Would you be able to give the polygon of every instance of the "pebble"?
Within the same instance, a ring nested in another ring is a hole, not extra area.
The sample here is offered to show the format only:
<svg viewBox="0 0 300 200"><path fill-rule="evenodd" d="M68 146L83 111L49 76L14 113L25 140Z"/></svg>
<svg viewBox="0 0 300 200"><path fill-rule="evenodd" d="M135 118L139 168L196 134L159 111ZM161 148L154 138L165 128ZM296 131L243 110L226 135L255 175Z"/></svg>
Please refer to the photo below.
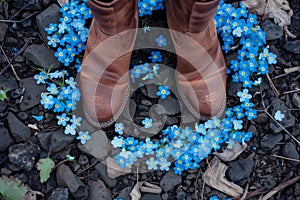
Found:
<svg viewBox="0 0 300 200"><path fill-rule="evenodd" d="M300 108L300 95L296 93L294 93L292 100L293 105L297 108Z"/></svg>
<svg viewBox="0 0 300 200"><path fill-rule="evenodd" d="M4 113L7 107L7 102L5 101L0 101L0 113Z"/></svg>
<svg viewBox="0 0 300 200"><path fill-rule="evenodd" d="M101 180L97 180L99 181L90 181L90 189L89 194L90 192L89 199L90 200L110 200L112 199L112 195Z"/></svg>
<svg viewBox="0 0 300 200"><path fill-rule="evenodd" d="M0 143L0 151L6 151L8 147L12 144L13 144L13 139L10 135L8 130L5 128L0 128L0 134L1 138Z"/></svg>
<svg viewBox="0 0 300 200"><path fill-rule="evenodd" d="M20 88L25 88L25 91L23 99L20 105L21 110L24 111L29 109L39 104L40 104L41 97L41 93L46 91L46 86L44 85L40 85L36 84L36 82L34 78L30 77L31 78L22 79L19 84L20 86Z"/></svg>
<svg viewBox="0 0 300 200"><path fill-rule="evenodd" d="M74 140L75 136L64 134L64 129L57 129L59 130L51 131L43 131L38 133L37 136L38 138L42 148L46 150L49 150L51 146L51 151L56 152L57 152L63 149L64 148Z"/></svg>
<svg viewBox="0 0 300 200"><path fill-rule="evenodd" d="M292 114L291 111L282 100L275 98L271 98L271 103L273 107L272 116L274 116L276 111L280 110L285 116L283 120L279 123L285 128L293 127L295 124L295 118ZM270 128L274 133L278 133L282 131L283 129L275 123L273 122L270 123Z"/></svg>
<svg viewBox="0 0 300 200"><path fill-rule="evenodd" d="M159 104L164 107L164 108L166 111L167 115L173 115L179 113L181 110L180 106L179 101L171 96L167 96L165 99L161 99L161 97L158 101L158 105Z"/></svg>
<svg viewBox="0 0 300 200"><path fill-rule="evenodd" d="M37 26L39 30L40 34L41 34L45 41L47 41L47 37L48 35L46 31L45 30L49 25L50 23L54 23L58 24L61 17L60 9L58 5L56 4L52 4L46 9L38 15L36 16L36 20Z"/></svg>
<svg viewBox="0 0 300 200"><path fill-rule="evenodd" d="M37 66L41 68L43 68L47 70L50 66L54 66L52 68L52 70L57 69L60 65L58 61L54 56L55 51L51 49L46 47L47 46L34 44L28 47L27 47L24 53L24 57L28 60L32 62Z"/></svg>
<svg viewBox="0 0 300 200"><path fill-rule="evenodd" d="M67 188L61 187L59 187L55 189L49 197L48 200L69 200L69 192Z"/></svg>
<svg viewBox="0 0 300 200"><path fill-rule="evenodd" d="M273 176L268 176L268 177L260 179L260 182L261 186L267 190L269 190L273 188L277 185L277 182Z"/></svg>
<svg viewBox="0 0 300 200"><path fill-rule="evenodd" d="M261 138L260 143L260 147L261 145L262 150L267 151L271 151L281 140L282 142L283 136L281 133L277 134L269 134L271 133L267 134Z"/></svg>
<svg viewBox="0 0 300 200"><path fill-rule="evenodd" d="M143 194L142 198L139 200L161 200L161 198L159 194L151 194L145 193L147 194Z"/></svg>
<svg viewBox="0 0 300 200"><path fill-rule="evenodd" d="M242 187L247 183L249 177L251 172L254 165L254 161L249 159L241 159L236 161L230 162L228 163L228 167L227 174L230 180L239 185Z"/></svg>
<svg viewBox="0 0 300 200"><path fill-rule="evenodd" d="M102 163L97 163L99 164L95 165L95 170L97 170L99 172L100 178L104 181L107 186L112 188L116 186L117 185L117 181L116 179L112 179L108 177L107 170L107 166Z"/></svg>
<svg viewBox="0 0 300 200"><path fill-rule="evenodd" d="M102 130L100 130L91 134L90 133L91 139L92 140L90 140L84 144L78 143L78 147L80 150L80 151L96 158L100 160L106 157L107 155L110 143L109 142L105 132Z"/></svg>
<svg viewBox="0 0 300 200"><path fill-rule="evenodd" d="M7 119L9 126L11 132L16 141L16 142L20 142L25 140L29 138L31 134L31 133L30 129L19 120L15 115L10 112L9 112L6 119Z"/></svg>
<svg viewBox="0 0 300 200"><path fill-rule="evenodd" d="M2 75L0 75L0 88L5 88L9 91L10 90L14 90L18 88L18 85L16 80L13 76L5 77Z"/></svg>
<svg viewBox="0 0 300 200"><path fill-rule="evenodd" d="M296 146L291 142L289 142L285 144L283 148L283 155L286 157L291 158L297 160L299 160L299 153L296 149ZM289 163L293 166L298 166L299 164L299 162L288 160Z"/></svg>
<svg viewBox="0 0 300 200"><path fill-rule="evenodd" d="M287 41L284 46L284 48L288 51L292 53L299 54L300 52L300 40L296 40L294 41Z"/></svg>
<svg viewBox="0 0 300 200"><path fill-rule="evenodd" d="M8 157L11 163L16 164L18 168L23 170L26 171L30 171L35 166L36 160L37 157L40 152L40 148L36 145L31 142L26 142L28 143L22 143L13 145L9 147L9 152Z"/></svg>
<svg viewBox="0 0 300 200"><path fill-rule="evenodd" d="M132 187L127 187L123 189L122 189L119 194L117 198L118 199L127 200L131 200L130 193L132 191Z"/></svg>
<svg viewBox="0 0 300 200"><path fill-rule="evenodd" d="M78 164L82 166L83 166L89 163L88 157L84 154L81 154L78 159Z"/></svg>
<svg viewBox="0 0 300 200"><path fill-rule="evenodd" d="M25 112L19 112L18 114L17 112L17 117L22 121L24 121L28 119L28 114Z"/></svg>
<svg viewBox="0 0 300 200"><path fill-rule="evenodd" d="M8 26L8 24L6 23L0 23L0 42L2 43L4 40L5 36ZM4 17L0 15L0 20L4 20Z"/></svg>
<svg viewBox="0 0 300 200"><path fill-rule="evenodd" d="M68 188L72 196L77 200L85 200L87 199L89 195L88 188L76 175L74 175L70 168L67 165L63 164L59 166L58 165L56 172L56 177L58 185L59 186Z"/></svg>
<svg viewBox="0 0 300 200"><path fill-rule="evenodd" d="M269 20L265 20L262 24L262 27L263 29L266 33L266 40L275 40L281 38L283 34L282 28Z"/></svg>
<svg viewBox="0 0 300 200"><path fill-rule="evenodd" d="M176 186L180 184L182 180L181 176L180 176L176 174L175 174L173 170L171 170L167 172L161 180L160 183L161 188L166 192L167 192L174 189Z"/></svg>

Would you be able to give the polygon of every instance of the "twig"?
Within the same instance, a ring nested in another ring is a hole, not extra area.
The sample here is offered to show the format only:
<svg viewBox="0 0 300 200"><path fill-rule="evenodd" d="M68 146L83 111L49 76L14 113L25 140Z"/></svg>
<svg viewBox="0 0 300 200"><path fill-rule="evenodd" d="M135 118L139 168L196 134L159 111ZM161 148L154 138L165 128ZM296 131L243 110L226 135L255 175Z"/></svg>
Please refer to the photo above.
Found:
<svg viewBox="0 0 300 200"><path fill-rule="evenodd" d="M78 175L82 173L89 169L98 163L98 161L95 161L95 162L91 164L91 165L77 173L75 174Z"/></svg>
<svg viewBox="0 0 300 200"><path fill-rule="evenodd" d="M240 199L241 200L245 200L248 193L249 185L249 183L247 183L246 188L245 187L244 192Z"/></svg>
<svg viewBox="0 0 300 200"><path fill-rule="evenodd" d="M300 160L295 159L287 157L285 157L277 155L272 155L272 156L283 159L290 160L291 161L300 162Z"/></svg>
<svg viewBox="0 0 300 200"><path fill-rule="evenodd" d="M275 119L273 117L267 110L269 108L266 108L262 94L262 90L261 92L261 96L262 102L264 108L264 112L277 124L287 133L299 144L297 145L300 145L300 141L295 138L292 133L291 133L287 130Z"/></svg>
<svg viewBox="0 0 300 200"><path fill-rule="evenodd" d="M17 16L20 12L26 8L31 5L33 5L33 3L30 3L28 4L23 7L11 17L10 16L10 20Z"/></svg>
<svg viewBox="0 0 300 200"><path fill-rule="evenodd" d="M9 60L7 56L2 47L1 45L0 48L7 61L8 62L10 67L11 67L13 73L16 79L19 81L21 80L17 74L14 68L14 67Z"/></svg>
<svg viewBox="0 0 300 200"><path fill-rule="evenodd" d="M5 74L5 72L8 68L8 66L9 68L12 61L13 62L17 56L23 53L27 47L29 42L29 40L26 40L25 44L23 46L17 53L14 57L11 62L8 62L8 64L1 70L0 74L1 76L4 72Z"/></svg>
<svg viewBox="0 0 300 200"><path fill-rule="evenodd" d="M283 189L299 181L300 180L300 176L298 176L294 178L280 184L276 187L274 188L264 196L260 199L263 200L267 200L269 199L278 192Z"/></svg>
<svg viewBox="0 0 300 200"><path fill-rule="evenodd" d="M204 196L204 194L205 182L203 180L203 184L201 194L201 200L203 200Z"/></svg>
<svg viewBox="0 0 300 200"><path fill-rule="evenodd" d="M266 76L272 89L276 96L278 98L280 94L276 87L275 86L269 75L270 74L266 74Z"/></svg>
<svg viewBox="0 0 300 200"><path fill-rule="evenodd" d="M282 93L284 94L288 94L293 93L300 92L300 89L298 87L297 89L285 92Z"/></svg>
<svg viewBox="0 0 300 200"><path fill-rule="evenodd" d="M266 191L263 189L258 189L254 191L248 193L245 199L246 200L258 195L264 194ZM238 199L233 199L236 200Z"/></svg>

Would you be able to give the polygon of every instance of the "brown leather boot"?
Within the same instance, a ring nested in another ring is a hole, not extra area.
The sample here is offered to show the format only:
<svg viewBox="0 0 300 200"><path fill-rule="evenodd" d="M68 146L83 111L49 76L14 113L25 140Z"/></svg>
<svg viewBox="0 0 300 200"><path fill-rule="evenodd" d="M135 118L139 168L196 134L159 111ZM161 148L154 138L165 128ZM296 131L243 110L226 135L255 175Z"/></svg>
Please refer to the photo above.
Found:
<svg viewBox="0 0 300 200"><path fill-rule="evenodd" d="M221 117L224 112L226 105L226 67L223 54L219 43L213 18L220 0L214 0L207 2L201 2L193 0L166 0L167 19L173 41L177 55L177 81L179 93L183 101L187 107L194 115L202 120L206 120L213 116Z"/></svg>
<svg viewBox="0 0 300 200"><path fill-rule="evenodd" d="M109 127L119 117L126 104L129 94L129 78L128 71L130 62L131 54L134 44L136 36L136 29L138 26L138 17L137 0L113 0L110 2L98 0L89 0L88 5L91 7L93 18L87 42L86 49L81 69L80 80L81 90L85 114L89 122L95 126L102 127Z"/></svg>

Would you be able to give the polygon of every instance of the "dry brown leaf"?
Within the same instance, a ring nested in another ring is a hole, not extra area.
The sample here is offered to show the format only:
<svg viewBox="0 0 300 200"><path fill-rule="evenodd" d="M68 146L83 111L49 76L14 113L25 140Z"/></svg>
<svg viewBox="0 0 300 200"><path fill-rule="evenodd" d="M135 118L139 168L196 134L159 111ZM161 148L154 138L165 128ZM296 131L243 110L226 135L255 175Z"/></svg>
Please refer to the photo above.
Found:
<svg viewBox="0 0 300 200"><path fill-rule="evenodd" d="M135 186L133 188L130 194L131 198L131 200L139 200L141 197L140 189L141 185L145 182L137 182Z"/></svg>
<svg viewBox="0 0 300 200"><path fill-rule="evenodd" d="M225 149L222 153L216 152L213 153L213 154L218 156L222 161L231 161L235 159L247 148L247 144L245 143L242 144L242 146L239 142L235 141L234 143L235 143L233 147L234 148L229 149Z"/></svg>
<svg viewBox="0 0 300 200"><path fill-rule="evenodd" d="M158 186L147 182L144 183L145 186L141 186L140 189L141 192L146 193L160 194L162 191L161 187Z"/></svg>
<svg viewBox="0 0 300 200"><path fill-rule="evenodd" d="M205 183L214 188L220 191L233 197L237 197L242 195L243 193L243 188L229 181L225 178L225 174L227 170L228 167L224 164L216 157L214 157L212 161L211 160L210 165L205 172L202 177Z"/></svg>
<svg viewBox="0 0 300 200"><path fill-rule="evenodd" d="M132 172L131 171L130 169L120 168L120 166L116 163L115 159L111 158L112 157L107 157L106 159L107 173L109 177L113 179L122 175L124 175Z"/></svg>
<svg viewBox="0 0 300 200"><path fill-rule="evenodd" d="M291 17L293 14L293 12L289 5L289 2L286 0L243 0L242 3L248 8L252 11L256 12L259 15L264 16L264 18L273 18L275 23L284 28L289 25L291 24Z"/></svg>

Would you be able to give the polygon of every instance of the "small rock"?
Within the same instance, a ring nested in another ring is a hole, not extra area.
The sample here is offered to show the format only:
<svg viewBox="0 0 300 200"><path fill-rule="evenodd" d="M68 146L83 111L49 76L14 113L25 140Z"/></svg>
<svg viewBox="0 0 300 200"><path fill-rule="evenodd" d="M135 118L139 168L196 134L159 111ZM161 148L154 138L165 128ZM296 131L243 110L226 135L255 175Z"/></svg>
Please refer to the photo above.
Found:
<svg viewBox="0 0 300 200"><path fill-rule="evenodd" d="M282 38L283 32L280 26L277 25L269 20L265 20L262 24L262 27L263 29L266 33L266 40L275 40L280 38L281 36Z"/></svg>
<svg viewBox="0 0 300 200"><path fill-rule="evenodd" d="M296 93L294 93L292 100L293 105L297 108L300 108L300 95Z"/></svg>
<svg viewBox="0 0 300 200"><path fill-rule="evenodd" d="M37 135L43 149L48 150L50 149L50 146L53 152L57 152L63 149L64 148L74 140L75 136L69 135L64 134L64 130L63 129L59 129L59 130L43 132L43 131L38 133Z"/></svg>
<svg viewBox="0 0 300 200"><path fill-rule="evenodd" d="M119 194L117 198L118 199L127 200L131 200L130 193L132 189L132 187L127 187L123 189L122 189Z"/></svg>
<svg viewBox="0 0 300 200"><path fill-rule="evenodd" d="M36 158L40 151L40 148L36 145L29 141L30 142L13 145L9 148L9 153L8 155L10 162L15 164L21 169L26 171L30 171L35 165L35 162Z"/></svg>
<svg viewBox="0 0 300 200"><path fill-rule="evenodd" d="M166 124L167 126L171 126L179 123L179 119L176 117L172 117L168 116L166 120Z"/></svg>
<svg viewBox="0 0 300 200"><path fill-rule="evenodd" d="M166 192L167 192L175 188L175 186L179 185L180 184L182 180L181 176L180 176L176 174L175 174L173 170L171 170L167 172L164 176L160 182L160 185L162 189Z"/></svg>
<svg viewBox="0 0 300 200"><path fill-rule="evenodd" d="M260 147L261 145L262 150L266 151L270 151L283 139L283 135L279 133L280 134L267 134L264 136L262 138L260 142Z"/></svg>
<svg viewBox="0 0 300 200"><path fill-rule="evenodd" d="M48 69L52 66L52 71L60 66L60 64L53 54L55 54L54 50L51 49L46 47L47 46L34 44L28 47L27 47L24 53L24 57L28 60L32 61L36 66L41 67L47 70Z"/></svg>
<svg viewBox="0 0 300 200"><path fill-rule="evenodd" d="M152 98L158 98L158 96L156 94L158 90L158 87L156 85L152 84L148 84L145 86L145 90L141 90L144 95L149 97Z"/></svg>
<svg viewBox="0 0 300 200"><path fill-rule="evenodd" d="M12 144L13 144L13 139L10 135L8 130L5 128L0 128L0 134L1 138L0 143L0 151L6 151L7 148Z"/></svg>
<svg viewBox="0 0 300 200"><path fill-rule="evenodd" d="M117 185L117 181L118 180L114 179L109 178L108 174L107 173L107 169L106 165L105 165L101 163L100 163L96 165L95 168L99 173L101 178L106 184L107 186L112 188L116 186Z"/></svg>
<svg viewBox="0 0 300 200"><path fill-rule="evenodd" d="M5 43L8 44L13 45L17 45L19 42L17 38L13 37L6 37L5 39Z"/></svg>
<svg viewBox="0 0 300 200"><path fill-rule="evenodd" d="M140 200L161 200L161 198L159 194L151 194L145 193L147 194L144 194Z"/></svg>
<svg viewBox="0 0 300 200"><path fill-rule="evenodd" d="M3 42L5 37L6 31L8 27L7 23L0 23L0 42ZM4 20L4 17L0 15L0 20Z"/></svg>
<svg viewBox="0 0 300 200"><path fill-rule="evenodd" d="M11 90L9 94L11 98L12 97L14 99L20 98L23 94L24 96L25 88L18 88L14 90Z"/></svg>
<svg viewBox="0 0 300 200"><path fill-rule="evenodd" d="M44 85L40 85L36 84L36 81L32 78L25 78L27 79L22 79L20 82L20 87L26 88L25 89L25 93L22 101L20 105L21 110L24 111L29 109L39 104L41 99L41 93L45 91L46 90L46 86Z"/></svg>
<svg viewBox="0 0 300 200"><path fill-rule="evenodd" d="M273 107L272 116L274 116L276 111L280 110L285 116L283 120L279 123L284 127L286 128L293 127L295 124L295 118L292 114L291 111L282 100L276 98L272 98L271 101L271 103ZM278 133L282 131L283 129L274 122L271 122L270 124L270 128L274 133Z"/></svg>
<svg viewBox="0 0 300 200"><path fill-rule="evenodd" d="M299 54L300 52L300 40L297 40L293 41L289 41L285 43L284 48L288 51L292 53L294 53Z"/></svg>
<svg viewBox="0 0 300 200"><path fill-rule="evenodd" d="M143 105L148 106L148 107L152 105L152 102L148 100L144 99L141 101L142 106Z"/></svg>
<svg viewBox="0 0 300 200"><path fill-rule="evenodd" d="M25 140L29 138L31 134L31 133L30 129L19 120L15 115L10 112L9 112L7 116L7 120L9 125L10 130L13 136L16 140L16 142L20 142Z"/></svg>
<svg viewBox="0 0 300 200"><path fill-rule="evenodd" d="M107 155L108 149L110 148L110 144L108 141L108 139L105 132L102 130L98 130L100 131L95 132L90 135L91 137L91 139L87 141L84 145L80 143L79 142L78 147L82 152L95 157L96 158L100 160L106 157Z"/></svg>
<svg viewBox="0 0 300 200"><path fill-rule="evenodd" d="M176 196L177 200L186 200L186 196L187 196L185 192L181 189L179 189L176 191L177 195Z"/></svg>
<svg viewBox="0 0 300 200"><path fill-rule="evenodd" d="M69 200L69 193L68 189L63 187L58 187L60 188L56 188L49 197L48 200Z"/></svg>
<svg viewBox="0 0 300 200"><path fill-rule="evenodd" d="M14 61L20 63L24 62L25 60L25 58L20 55L18 55L15 59Z"/></svg>
<svg viewBox="0 0 300 200"><path fill-rule="evenodd" d="M228 167L227 174L230 180L239 185L242 187L246 184L250 175L252 169L254 165L254 161L249 159L241 159L236 161L230 162L228 163Z"/></svg>
<svg viewBox="0 0 300 200"><path fill-rule="evenodd" d="M253 119L253 121L260 124L264 124L268 122L269 120L269 118L267 114L265 113L261 113L257 115L257 118Z"/></svg>
<svg viewBox="0 0 300 200"><path fill-rule="evenodd" d="M6 168L1 168L0 172L1 172L2 175L4 175L8 176L12 174L12 171L10 169Z"/></svg>
<svg viewBox="0 0 300 200"><path fill-rule="evenodd" d="M89 162L89 161L86 155L85 154L81 154L79 157L78 162L78 164L82 166L88 164Z"/></svg>
<svg viewBox="0 0 300 200"><path fill-rule="evenodd" d="M108 200L112 199L112 196L108 189L105 187L104 183L100 180L96 181L90 181L90 191L89 200L99 200L103 199L104 200Z"/></svg>
<svg viewBox="0 0 300 200"><path fill-rule="evenodd" d="M12 2L13 6L19 9L24 8L26 9L24 10L37 10L41 9L40 2L40 0L13 0Z"/></svg>
<svg viewBox="0 0 300 200"><path fill-rule="evenodd" d="M39 31L44 39L46 42L47 40L48 33L44 30L49 26L50 23L54 23L58 24L61 17L60 9L58 5L57 4L53 4L43 11L43 12L36 16L36 21ZM46 53L45 55L47 55Z"/></svg>
<svg viewBox="0 0 300 200"><path fill-rule="evenodd" d="M227 85L227 95L229 96L236 97L237 93L238 92L242 90L242 84L240 83L235 83L231 81L229 81Z"/></svg>
<svg viewBox="0 0 300 200"><path fill-rule="evenodd" d="M161 99L161 97L158 101L158 104L162 105L166 111L167 114L169 115L173 115L179 113L181 110L180 105L177 99L174 98L170 96L168 96L164 99Z"/></svg>
<svg viewBox="0 0 300 200"><path fill-rule="evenodd" d="M0 76L0 88L6 88L8 91L17 89L18 87L18 85L14 77L13 76L9 76L8 78L1 75Z"/></svg>
<svg viewBox="0 0 300 200"><path fill-rule="evenodd" d="M25 112L19 112L18 114L17 112L17 117L22 121L24 121L28 119L28 114Z"/></svg>
<svg viewBox="0 0 300 200"><path fill-rule="evenodd" d="M58 185L58 186L67 187L74 198L74 199L79 200L83 200L87 199L89 194L87 186L75 175L73 174L71 170L67 165L63 164L59 166L58 167L56 171L56 177Z"/></svg>
<svg viewBox="0 0 300 200"><path fill-rule="evenodd" d="M297 160L299 160L299 154L297 150L296 151L296 147L293 143L289 142L284 145L283 151L283 155L286 157L291 158ZM288 160L288 161L291 165L296 166L300 163L299 162Z"/></svg>
<svg viewBox="0 0 300 200"><path fill-rule="evenodd" d="M277 183L274 177L273 176L269 176L269 177L264 178L260 180L260 183L262 187L268 190L272 189L273 188L277 185Z"/></svg>
<svg viewBox="0 0 300 200"><path fill-rule="evenodd" d="M296 136L300 135L300 124L298 123L299 124L295 124L295 126L293 128L293 132L292 132L294 136Z"/></svg>
<svg viewBox="0 0 300 200"><path fill-rule="evenodd" d="M7 102L5 101L0 101L0 113L4 113L7 107Z"/></svg>

